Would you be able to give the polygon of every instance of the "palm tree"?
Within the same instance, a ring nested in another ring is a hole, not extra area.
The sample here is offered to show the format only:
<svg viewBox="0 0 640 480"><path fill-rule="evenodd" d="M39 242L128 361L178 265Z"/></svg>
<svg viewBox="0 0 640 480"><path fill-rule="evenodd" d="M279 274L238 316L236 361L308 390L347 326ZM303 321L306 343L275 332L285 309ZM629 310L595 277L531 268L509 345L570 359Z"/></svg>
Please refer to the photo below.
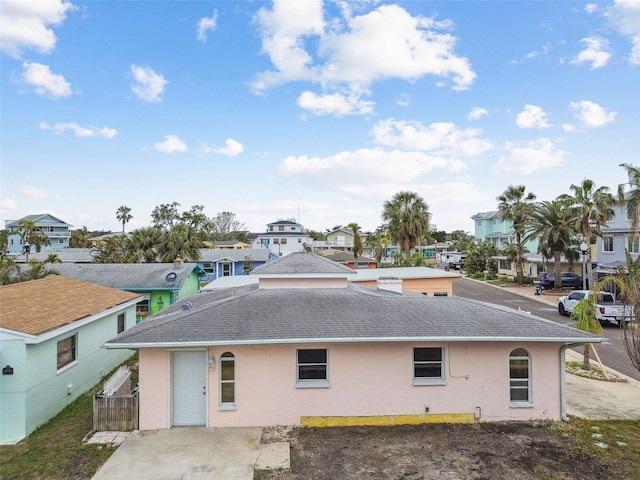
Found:
<svg viewBox="0 0 640 480"><path fill-rule="evenodd" d="M554 266L555 280L554 287L560 289L562 285L561 276L561 255L567 250L575 236L575 217L572 217L572 212L564 206L563 202L556 200L551 201L544 201L536 205L526 223L527 233L524 238L525 241L529 239L537 239L547 247L552 253L554 261Z"/></svg>
<svg viewBox="0 0 640 480"><path fill-rule="evenodd" d="M75 248L87 248L88 243L89 239L89 233L86 226L84 226L80 229L76 229L71 232L71 236L69 242L70 247Z"/></svg>
<svg viewBox="0 0 640 480"><path fill-rule="evenodd" d="M358 269L358 257L362 254L363 250L363 245L362 240L358 232L360 228L357 223L349 223L346 227L351 229L354 237L353 242L354 269Z"/></svg>
<svg viewBox="0 0 640 480"><path fill-rule="evenodd" d="M534 204L532 202L536 199L536 195L530 192L525 195L526 187L523 185L514 186L510 184L503 194L497 197L499 203L498 208L503 220L509 220L512 222L516 240L516 281L519 286L523 283L523 238L525 234L527 221L534 208Z"/></svg>
<svg viewBox="0 0 640 480"><path fill-rule="evenodd" d="M594 239L591 231L595 228L595 233L600 236L602 227L606 225L606 222L614 217L614 211L615 199L609 192L609 188L605 186L600 187L596 189L595 184L592 180L586 179L579 185L571 185L570 188L572 195L568 194L559 195L558 199L566 204L567 208L572 209L572 214L576 219L575 229L580 234L582 239L588 246L586 254L586 260L587 270L586 274L589 281L589 285L593 285L593 280L591 254L591 247Z"/></svg>
<svg viewBox="0 0 640 480"><path fill-rule="evenodd" d="M15 262L11 256L3 254L0 254L0 285L7 285L16 282L16 281L20 274L20 269L19 265Z"/></svg>
<svg viewBox="0 0 640 480"><path fill-rule="evenodd" d="M602 327L596 318L596 300L597 294L592 292L588 297L580 300L575 306L572 312L571 316L577 321L576 328L583 331L596 334L600 334L602 331ZM590 369L590 350L591 346L588 343L583 346L583 362L582 369L589 371Z"/></svg>
<svg viewBox="0 0 640 480"><path fill-rule="evenodd" d="M172 262L179 257L185 260L197 261L200 258L199 249L203 247L203 242L199 239L195 229L183 223L179 223L167 231L163 231L158 239L157 250L161 262L166 263Z"/></svg>
<svg viewBox="0 0 640 480"><path fill-rule="evenodd" d="M156 263L158 255L156 246L159 242L160 230L155 227L135 229L126 240L125 243L125 249L127 253L127 257L134 263L141 261L148 263Z"/></svg>
<svg viewBox="0 0 640 480"><path fill-rule="evenodd" d="M383 205L383 209L382 218L388 225L389 234L392 240L400 245L405 255L406 263L410 265L411 257L411 249L417 245L420 239L429 228L430 215L427 204L417 193L408 191L400 191L390 201L386 201Z"/></svg>
<svg viewBox="0 0 640 480"><path fill-rule="evenodd" d="M116 214L116 218L120 221L122 222L122 232L124 236L125 230L125 224L131 220L134 217L130 214L131 210L129 207L123 205L118 208Z"/></svg>
<svg viewBox="0 0 640 480"><path fill-rule="evenodd" d="M625 193L624 188L625 184L619 185L618 190L619 198L621 203L626 204L626 209L627 219L631 221L631 229L634 235L634 236L638 233L640 224L640 167L636 167L630 164L624 163L619 165L625 169L629 180L628 185L631 187L629 191Z"/></svg>
<svg viewBox="0 0 640 480"><path fill-rule="evenodd" d="M35 252L40 252L43 245L50 245L50 240L48 236L43 233L40 227L36 226L35 222L31 220L20 220L18 224L18 230L24 246L30 245L30 247L35 247Z"/></svg>
<svg viewBox="0 0 640 480"><path fill-rule="evenodd" d="M114 235L102 241L92 249L93 259L93 263L127 263L127 253L124 245L123 236L119 235Z"/></svg>

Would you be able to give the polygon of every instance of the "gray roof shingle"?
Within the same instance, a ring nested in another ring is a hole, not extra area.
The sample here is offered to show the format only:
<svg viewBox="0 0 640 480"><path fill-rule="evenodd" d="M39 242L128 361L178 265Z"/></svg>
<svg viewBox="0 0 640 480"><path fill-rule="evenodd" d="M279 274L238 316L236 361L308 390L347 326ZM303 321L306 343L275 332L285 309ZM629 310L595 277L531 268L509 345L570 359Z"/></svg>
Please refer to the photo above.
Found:
<svg viewBox="0 0 640 480"><path fill-rule="evenodd" d="M191 309L183 310L184 301L173 305L151 319L139 324L106 343L108 347L135 348L147 346L310 343L418 341L522 341L568 343L601 342L603 338L512 309L457 297L426 297L420 294L405 293L401 295L368 287L351 286L338 289L259 289L257 284L233 289L202 292L189 298Z"/></svg>
<svg viewBox="0 0 640 480"><path fill-rule="evenodd" d="M184 282L194 269L201 269L196 263L185 263L180 267L176 267L171 263L136 263L134 264L56 264L51 268L63 276L123 290L139 290L147 288L160 289L180 289ZM176 273L176 281L168 281L166 276L170 273Z"/></svg>

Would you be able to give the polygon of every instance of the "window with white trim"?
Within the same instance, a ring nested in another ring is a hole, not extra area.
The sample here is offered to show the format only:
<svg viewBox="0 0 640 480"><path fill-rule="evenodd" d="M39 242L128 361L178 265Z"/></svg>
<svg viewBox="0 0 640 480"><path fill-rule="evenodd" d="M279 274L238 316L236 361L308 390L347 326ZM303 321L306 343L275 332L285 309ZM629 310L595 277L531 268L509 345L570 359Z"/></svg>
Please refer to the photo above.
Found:
<svg viewBox="0 0 640 480"><path fill-rule="evenodd" d="M517 348L510 353L509 360L510 384L510 402L512 406L530 406L532 402L531 375L531 364L529 352L522 348Z"/></svg>
<svg viewBox="0 0 640 480"><path fill-rule="evenodd" d="M296 387L325 387L329 385L328 368L328 349L297 349L297 359Z"/></svg>
<svg viewBox="0 0 640 480"><path fill-rule="evenodd" d="M413 348L413 385L444 385L446 382L444 364L444 347Z"/></svg>
<svg viewBox="0 0 640 480"><path fill-rule="evenodd" d="M77 360L77 338L76 334L71 336L58 342L57 343L57 370L60 370L65 367L71 364Z"/></svg>
<svg viewBox="0 0 640 480"><path fill-rule="evenodd" d="M628 234L627 239L627 248L630 254L639 254L640 252L640 234L633 236Z"/></svg>
<svg viewBox="0 0 640 480"><path fill-rule="evenodd" d="M609 235L603 235L602 239L603 241L603 252L610 252L608 253L614 252L614 247L613 236Z"/></svg>
<svg viewBox="0 0 640 480"><path fill-rule="evenodd" d="M220 380L219 404L221 408L228 407L235 408L235 358L233 354L229 352L225 352L220 357L219 364L219 382Z"/></svg>

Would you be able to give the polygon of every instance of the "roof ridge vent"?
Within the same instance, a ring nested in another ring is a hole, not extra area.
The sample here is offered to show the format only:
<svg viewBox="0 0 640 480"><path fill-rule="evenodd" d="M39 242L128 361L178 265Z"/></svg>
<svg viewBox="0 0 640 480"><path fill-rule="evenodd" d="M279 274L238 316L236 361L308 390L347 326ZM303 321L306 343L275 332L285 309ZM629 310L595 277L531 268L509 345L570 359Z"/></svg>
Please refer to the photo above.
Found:
<svg viewBox="0 0 640 480"><path fill-rule="evenodd" d="M181 305L181 309L184 311L190 310L193 306L191 302L185 302L185 303Z"/></svg>

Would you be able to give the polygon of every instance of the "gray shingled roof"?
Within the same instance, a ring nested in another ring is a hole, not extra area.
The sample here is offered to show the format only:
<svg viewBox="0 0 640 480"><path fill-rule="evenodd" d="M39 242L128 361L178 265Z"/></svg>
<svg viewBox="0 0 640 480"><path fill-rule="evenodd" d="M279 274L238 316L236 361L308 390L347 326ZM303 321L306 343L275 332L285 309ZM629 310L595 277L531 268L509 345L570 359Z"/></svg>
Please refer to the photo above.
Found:
<svg viewBox="0 0 640 480"><path fill-rule="evenodd" d="M319 275L328 276L326 275L345 277L346 275L355 274L355 271L345 266L316 254L301 252L295 252L288 255L281 257L276 260L266 263L257 267L251 271L251 275L281 275L300 274Z"/></svg>
<svg viewBox="0 0 640 480"><path fill-rule="evenodd" d="M63 276L123 290L164 289L171 290L180 289L189 275L194 269L201 270L197 264L185 263L177 269L172 263L137 263L135 264L57 264L50 267ZM177 274L175 281L167 281L167 275L172 272Z"/></svg>
<svg viewBox="0 0 640 480"><path fill-rule="evenodd" d="M200 262L214 262L226 259L236 262L244 261L246 257L251 257L252 261L269 261L269 250L266 248L252 248L250 249L199 249L200 257Z"/></svg>
<svg viewBox="0 0 640 480"><path fill-rule="evenodd" d="M28 255L29 260L45 261L50 254L55 254L62 263L91 263L94 258L94 250L90 248L62 248L60 249L49 249L38 253L34 252ZM22 254L18 255L12 256L17 263L22 263L27 261L27 256ZM49 264L49 268L57 269L55 264Z"/></svg>
<svg viewBox="0 0 640 480"><path fill-rule="evenodd" d="M148 346L193 346L243 344L328 343L414 341L519 341L568 343L601 342L603 338L520 311L463 298L447 297L430 297L409 293L399 294L368 287L352 286L336 289L260 289L255 285L226 290L202 292L166 309L152 318L135 326L107 342L106 346L114 348L136 348ZM183 310L189 302L191 309Z"/></svg>

